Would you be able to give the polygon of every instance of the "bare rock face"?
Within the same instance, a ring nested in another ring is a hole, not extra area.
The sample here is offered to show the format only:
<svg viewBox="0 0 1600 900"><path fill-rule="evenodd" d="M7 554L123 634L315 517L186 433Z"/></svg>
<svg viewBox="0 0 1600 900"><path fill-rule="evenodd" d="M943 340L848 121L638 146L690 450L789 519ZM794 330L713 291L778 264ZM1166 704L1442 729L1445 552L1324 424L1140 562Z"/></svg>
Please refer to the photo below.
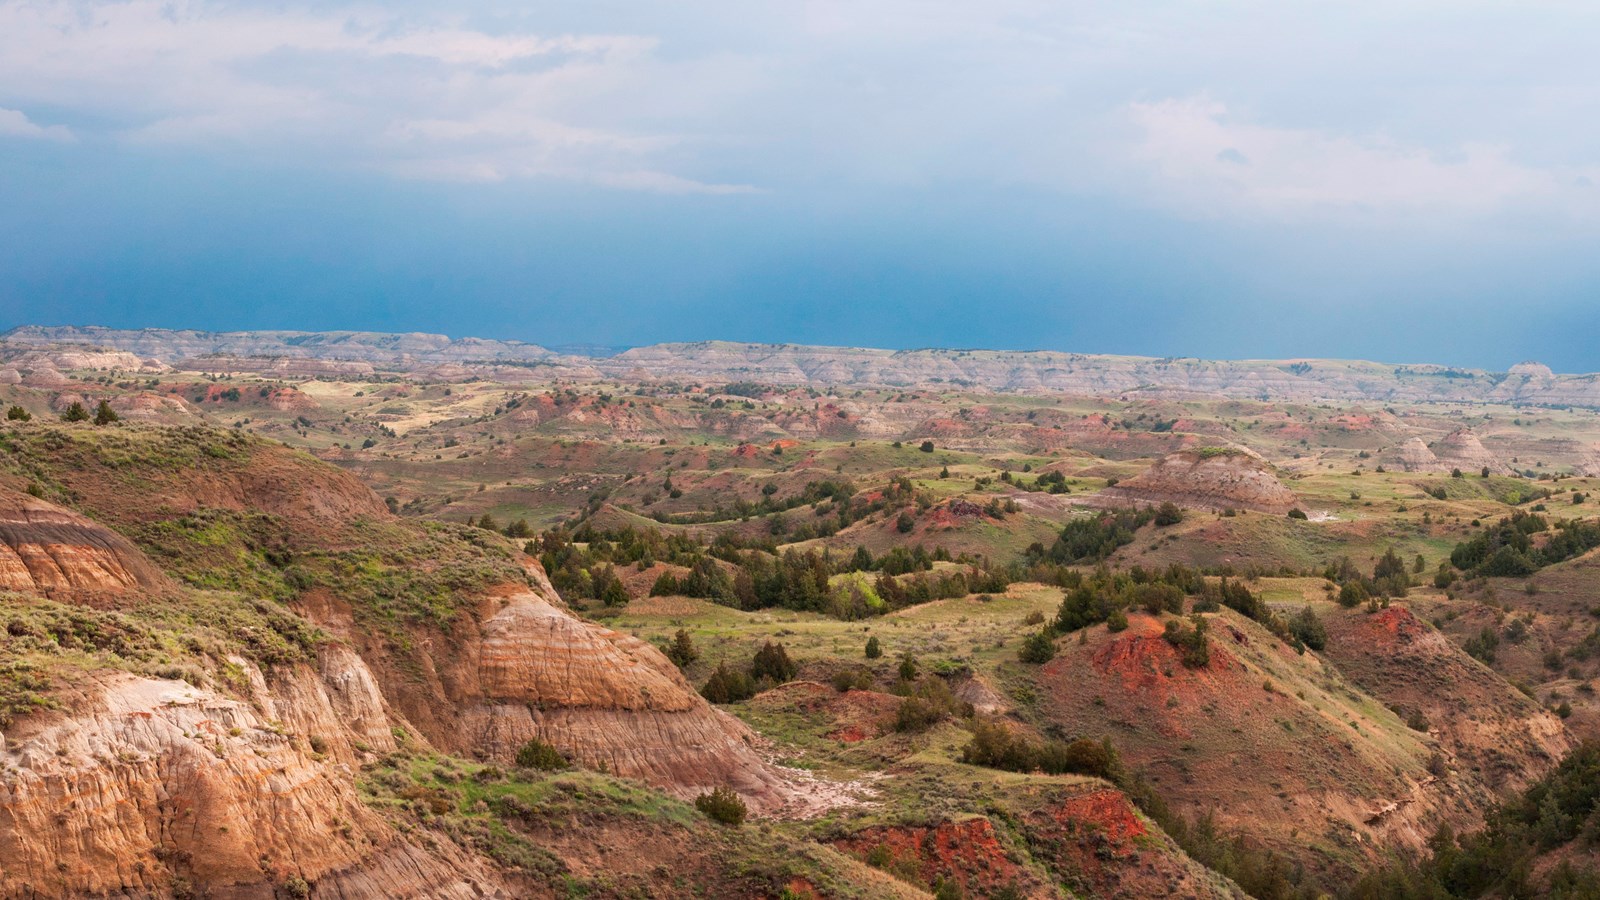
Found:
<svg viewBox="0 0 1600 900"><path fill-rule="evenodd" d="M1575 470L1577 474L1593 477L1600 474L1600 444L1585 447L1580 453L1579 459L1575 466Z"/></svg>
<svg viewBox="0 0 1600 900"><path fill-rule="evenodd" d="M1168 454L1140 475L1102 491L1097 499L1117 505L1171 502L1181 506L1209 509L1248 509L1271 513L1285 513L1296 505L1296 495L1281 483L1267 462L1251 451L1235 448L1210 448L1199 450L1184 450Z"/></svg>
<svg viewBox="0 0 1600 900"><path fill-rule="evenodd" d="M1408 472L1428 472L1437 471L1442 464L1430 448L1419 438L1413 437L1400 446L1383 455L1383 461L1385 465Z"/></svg>
<svg viewBox="0 0 1600 900"><path fill-rule="evenodd" d="M67 596L89 593L115 593L160 587L166 580L133 544L117 533L71 511L25 494L0 488L0 589L54 596Z"/></svg>
<svg viewBox="0 0 1600 900"><path fill-rule="evenodd" d="M585 766L645 781L687 798L717 786L731 786L761 811L774 811L797 799L787 781L757 753L758 737L744 725L707 703L656 648L636 638L579 620L532 592L505 598L506 605L484 622L477 662L478 699L461 714L461 729L470 747L495 758L508 760L532 737L550 743Z"/></svg>
<svg viewBox="0 0 1600 900"><path fill-rule="evenodd" d="M1442 468L1460 469L1464 472L1481 470L1486 467L1493 473L1508 474L1513 470L1484 447L1475 434L1467 429L1459 429L1437 442L1432 449Z"/></svg>
<svg viewBox="0 0 1600 900"><path fill-rule="evenodd" d="M187 402L183 398L144 391L132 395L119 397L111 401L112 408L124 419L132 421L167 422L192 420L194 415Z"/></svg>
<svg viewBox="0 0 1600 900"><path fill-rule="evenodd" d="M148 679L121 673L99 673L66 713L30 717L11 731L3 753L6 773L0 780L0 895L38 897L130 896L147 897L203 896L233 900L269 900L296 878L314 887L318 896L349 898L465 898L495 896L499 885L479 864L442 844L425 851L400 837L356 795L348 765L313 750L309 735L337 736L344 732L339 717L313 707L284 718L317 731L297 733L273 724L252 705L177 681ZM317 676L303 668L287 677L297 682L283 697L321 695Z"/></svg>

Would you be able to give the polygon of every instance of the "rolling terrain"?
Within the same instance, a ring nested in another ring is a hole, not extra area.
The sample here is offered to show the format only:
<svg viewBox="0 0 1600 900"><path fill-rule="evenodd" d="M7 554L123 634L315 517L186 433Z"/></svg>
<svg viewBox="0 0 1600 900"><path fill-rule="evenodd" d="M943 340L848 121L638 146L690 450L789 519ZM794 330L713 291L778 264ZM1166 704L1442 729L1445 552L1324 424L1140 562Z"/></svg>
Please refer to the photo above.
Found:
<svg viewBox="0 0 1600 900"><path fill-rule="evenodd" d="M0 897L1258 897L1375 896L1504 821L1600 739L1600 497L1600 397L1589 380L1523 365L1506 374L1314 361L1224 363L992 352L669 344L586 358L525 344L416 335L183 332L18 328L0 343L0 671ZM1512 897L1551 892L1591 854L1577 824L1526 845Z"/></svg>

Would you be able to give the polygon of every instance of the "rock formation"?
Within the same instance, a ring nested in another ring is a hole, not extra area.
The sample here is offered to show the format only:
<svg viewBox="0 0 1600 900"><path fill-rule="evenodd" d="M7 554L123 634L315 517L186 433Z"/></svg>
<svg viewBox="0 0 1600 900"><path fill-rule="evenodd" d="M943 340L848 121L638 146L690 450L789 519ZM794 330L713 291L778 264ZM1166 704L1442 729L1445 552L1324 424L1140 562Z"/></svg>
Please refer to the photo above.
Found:
<svg viewBox="0 0 1600 900"><path fill-rule="evenodd" d="M1465 472L1477 472L1486 467L1493 473L1508 474L1513 470L1484 447L1472 430L1462 428L1455 431L1435 443L1431 449L1436 457L1442 470L1459 469Z"/></svg>
<svg viewBox="0 0 1600 900"><path fill-rule="evenodd" d="M761 740L743 724L707 703L657 648L635 638L578 619L532 590L502 598L503 606L482 623L475 670L449 698L460 711L455 728L462 750L509 762L530 738L549 742L584 766L644 780L681 797L691 797L720 785L734 787L759 811L771 812L800 801L793 788L756 750Z"/></svg>
<svg viewBox="0 0 1600 900"><path fill-rule="evenodd" d="M1440 462L1433 452L1421 438L1413 437L1397 448L1393 448L1381 456L1380 462L1387 467L1408 472L1431 472L1438 471Z"/></svg>
<svg viewBox="0 0 1600 900"><path fill-rule="evenodd" d="M0 589L58 597L105 592L116 593L162 586L166 580L137 548L119 534L66 509L30 496L0 487Z"/></svg>
<svg viewBox="0 0 1600 900"><path fill-rule="evenodd" d="M303 668L286 676L295 685L247 704L182 682L100 672L62 712L34 715L12 730L2 749L8 775L0 783L0 895L9 897L202 896L240 900L271 900L294 880L316 885L319 895L346 898L477 898L499 894L496 878L468 856L439 843L425 850L403 839L357 795L346 763L314 750L311 739L341 739L348 724L325 699L324 685ZM306 730L291 733L260 711L265 708ZM316 697L324 701L308 708L297 707L291 697Z"/></svg>
<svg viewBox="0 0 1600 900"><path fill-rule="evenodd" d="M1209 448L1198 450L1184 450L1169 454L1139 475L1100 492L1095 499L1114 505L1174 503L1181 506L1208 509L1246 509L1279 514L1285 513L1296 505L1296 495L1281 483L1268 463L1255 453L1239 448Z"/></svg>

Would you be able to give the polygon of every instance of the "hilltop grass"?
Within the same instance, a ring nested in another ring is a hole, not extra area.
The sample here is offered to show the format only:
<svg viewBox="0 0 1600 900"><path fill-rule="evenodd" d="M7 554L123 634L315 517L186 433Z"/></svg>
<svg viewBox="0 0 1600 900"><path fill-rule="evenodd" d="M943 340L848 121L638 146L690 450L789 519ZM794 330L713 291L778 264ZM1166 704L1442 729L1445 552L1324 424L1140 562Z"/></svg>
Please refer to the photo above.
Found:
<svg viewBox="0 0 1600 900"><path fill-rule="evenodd" d="M6 637L0 646L0 728L21 714L56 706L59 691L80 687L82 676L95 671L122 671L154 678L179 679L225 692L238 692L243 682L228 678L237 668L227 660L239 655L263 668L311 660L325 635L275 601L231 592L180 589L153 596L128 609L103 609L14 593L0 597L0 617Z"/></svg>
<svg viewBox="0 0 1600 900"><path fill-rule="evenodd" d="M429 829L562 896L654 896L665 892L692 896L779 895L797 879L832 897L859 898L882 895L873 891L875 878L858 863L830 849L801 840L801 828L776 822L732 828L712 824L694 806L632 781L578 769L549 773L487 765L435 754L402 751L363 768L358 785L366 802L407 831ZM643 837L673 848L650 863L583 874L562 859L569 856L588 857L599 863L598 844L611 843L626 847ZM574 821L583 821L582 834L573 833Z"/></svg>

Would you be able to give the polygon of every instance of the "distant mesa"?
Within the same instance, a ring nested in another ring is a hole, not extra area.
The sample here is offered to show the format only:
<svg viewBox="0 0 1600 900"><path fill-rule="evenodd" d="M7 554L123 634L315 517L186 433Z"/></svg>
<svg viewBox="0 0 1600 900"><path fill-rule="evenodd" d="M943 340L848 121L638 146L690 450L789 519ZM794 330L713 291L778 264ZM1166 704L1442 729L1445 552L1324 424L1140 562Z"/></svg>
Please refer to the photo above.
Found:
<svg viewBox="0 0 1600 900"><path fill-rule="evenodd" d="M1297 505L1296 496L1280 481L1269 463L1252 451L1237 447L1210 447L1179 451L1166 455L1143 473L1100 492L1098 499L1113 505L1141 505L1171 502L1184 507L1218 510L1245 509L1278 514L1286 513Z"/></svg>
<svg viewBox="0 0 1600 900"><path fill-rule="evenodd" d="M567 344L554 349L521 341L369 332L213 332L87 327L20 326L0 335L0 360L26 377L34 370L112 369L144 373L166 368L159 359L187 372L252 372L279 378L363 377L381 372L403 372L446 380L491 379L517 382L553 378L587 381L757 382L778 386L843 385L947 389L1176 399L1218 397L1296 401L1527 403L1600 409L1600 377L1557 373L1539 362L1522 362L1503 373L1426 364L1396 365L1347 360L1214 360L1078 354L1069 352L935 349L905 350L710 341L659 344L628 348Z"/></svg>

